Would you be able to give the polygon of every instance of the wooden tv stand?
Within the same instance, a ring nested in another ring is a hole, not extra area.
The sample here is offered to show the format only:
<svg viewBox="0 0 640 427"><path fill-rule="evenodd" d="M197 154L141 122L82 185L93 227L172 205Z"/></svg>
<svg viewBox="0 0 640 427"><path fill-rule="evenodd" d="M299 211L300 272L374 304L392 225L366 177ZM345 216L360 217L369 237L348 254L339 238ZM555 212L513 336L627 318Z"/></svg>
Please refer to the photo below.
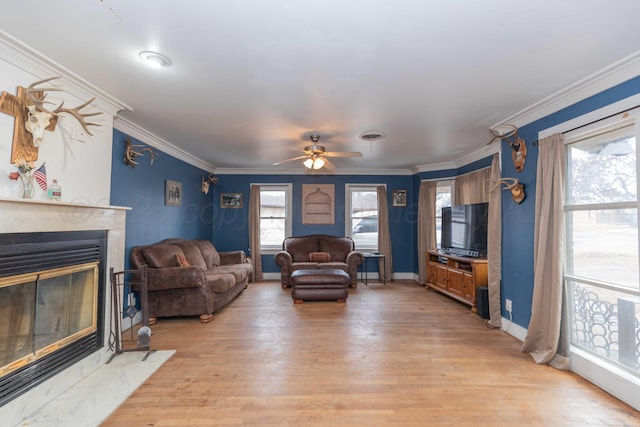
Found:
<svg viewBox="0 0 640 427"><path fill-rule="evenodd" d="M488 266L486 258L470 258L447 254L437 251L426 251L427 280L426 287L438 291L470 306L473 313L477 312L477 287L482 286L487 286L488 282Z"/></svg>

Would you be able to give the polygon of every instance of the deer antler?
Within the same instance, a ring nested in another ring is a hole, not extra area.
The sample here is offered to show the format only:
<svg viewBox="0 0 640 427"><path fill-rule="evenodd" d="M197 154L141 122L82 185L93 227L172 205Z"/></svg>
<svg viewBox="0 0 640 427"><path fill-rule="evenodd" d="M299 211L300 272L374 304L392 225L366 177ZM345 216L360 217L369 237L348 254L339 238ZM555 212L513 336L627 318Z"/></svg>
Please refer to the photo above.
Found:
<svg viewBox="0 0 640 427"><path fill-rule="evenodd" d="M26 95L31 102L35 105L37 109L48 113L56 117L63 113L67 113L76 119L87 133L92 136L93 135L88 128L88 126L101 126L100 124L88 122L85 120L90 117L102 114L101 112L87 113L82 113L81 110L90 104L95 100L95 97L74 108L64 108L64 101L54 110L50 110L44 107L44 103L53 104L50 102L46 101L46 92L53 91L63 91L61 88L49 87L37 88L36 86L59 78L61 77L52 77L31 83L26 90Z"/></svg>
<svg viewBox="0 0 640 427"><path fill-rule="evenodd" d="M486 144L489 145L499 139L508 139L515 136L517 140L517 135L518 129L515 125L507 124L502 125L502 127L507 127L512 129L502 133L490 128L489 131L493 138Z"/></svg>
<svg viewBox="0 0 640 427"><path fill-rule="evenodd" d="M78 120L82 127L89 135L93 136L93 134L89 131L88 126L101 126L100 124L88 122L87 123L86 118L102 114L101 112L87 113L81 113L80 110L85 107L92 103L95 99L95 97L74 108L69 109L67 108L63 108L64 104L64 101L51 113L57 116L61 113L65 113L69 114Z"/></svg>
<svg viewBox="0 0 640 427"><path fill-rule="evenodd" d="M134 160L139 156L143 155L144 152L148 152L150 156L150 165L153 165L154 159L156 154L151 147L147 147L143 145L134 145L127 139L125 142L125 155L123 161L127 164L133 167L140 164ZM140 147L144 147L137 151L133 148L137 148Z"/></svg>
<svg viewBox="0 0 640 427"><path fill-rule="evenodd" d="M505 186L504 190L509 190L515 203L520 204L524 199L526 195L524 191L524 185L520 183L518 179L514 178L502 178L494 181L494 185L490 189L491 192L495 191L499 187L504 184ZM508 183L510 180L511 184Z"/></svg>

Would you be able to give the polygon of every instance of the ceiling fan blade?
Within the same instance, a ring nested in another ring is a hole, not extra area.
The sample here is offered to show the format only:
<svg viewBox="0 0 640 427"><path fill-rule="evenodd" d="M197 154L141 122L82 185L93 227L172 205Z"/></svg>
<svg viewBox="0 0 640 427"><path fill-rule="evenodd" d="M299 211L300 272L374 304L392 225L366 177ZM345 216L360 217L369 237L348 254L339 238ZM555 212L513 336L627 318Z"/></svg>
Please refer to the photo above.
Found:
<svg viewBox="0 0 640 427"><path fill-rule="evenodd" d="M360 152L326 152L323 154L329 157L363 157L363 154Z"/></svg>
<svg viewBox="0 0 640 427"><path fill-rule="evenodd" d="M336 168L335 167L327 158L324 158L324 168L331 172L334 172Z"/></svg>
<svg viewBox="0 0 640 427"><path fill-rule="evenodd" d="M298 160L304 159L308 157L307 155L304 155L300 156L284 160L274 163L272 164L275 166L285 163L286 163Z"/></svg>

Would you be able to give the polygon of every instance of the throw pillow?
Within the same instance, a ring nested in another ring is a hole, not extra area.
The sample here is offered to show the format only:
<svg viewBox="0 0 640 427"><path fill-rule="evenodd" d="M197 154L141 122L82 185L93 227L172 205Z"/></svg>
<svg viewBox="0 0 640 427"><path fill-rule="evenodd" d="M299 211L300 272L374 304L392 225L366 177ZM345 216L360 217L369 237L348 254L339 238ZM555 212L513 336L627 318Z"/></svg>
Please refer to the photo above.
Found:
<svg viewBox="0 0 640 427"><path fill-rule="evenodd" d="M177 266L182 267L188 267L192 265L188 262L188 261L184 255L178 254L176 256Z"/></svg>
<svg viewBox="0 0 640 427"><path fill-rule="evenodd" d="M309 261L312 262L328 262L331 260L331 256L329 252L313 252L309 253Z"/></svg>

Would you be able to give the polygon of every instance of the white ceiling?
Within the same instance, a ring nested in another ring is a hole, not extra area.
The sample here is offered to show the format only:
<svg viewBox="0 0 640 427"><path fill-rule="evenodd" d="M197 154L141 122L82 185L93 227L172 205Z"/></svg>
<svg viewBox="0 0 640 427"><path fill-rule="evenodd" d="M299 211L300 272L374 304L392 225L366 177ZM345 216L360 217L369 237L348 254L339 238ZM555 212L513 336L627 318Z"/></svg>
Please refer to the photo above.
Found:
<svg viewBox="0 0 640 427"><path fill-rule="evenodd" d="M328 151L362 151L363 158L334 159L339 170L406 169L418 166L451 162L484 147L489 140L489 127L637 52L640 48L640 0L454 0L238 0L220 1L188 0L34 0L3 2L1 29L133 108L120 114L125 119L216 167L302 171L300 162L271 166L275 162L300 154L290 148L307 146L310 133L319 133ZM141 50L155 50L171 58L172 67L156 70L148 68L137 57ZM372 128L387 134L382 142L363 142L356 136Z"/></svg>

